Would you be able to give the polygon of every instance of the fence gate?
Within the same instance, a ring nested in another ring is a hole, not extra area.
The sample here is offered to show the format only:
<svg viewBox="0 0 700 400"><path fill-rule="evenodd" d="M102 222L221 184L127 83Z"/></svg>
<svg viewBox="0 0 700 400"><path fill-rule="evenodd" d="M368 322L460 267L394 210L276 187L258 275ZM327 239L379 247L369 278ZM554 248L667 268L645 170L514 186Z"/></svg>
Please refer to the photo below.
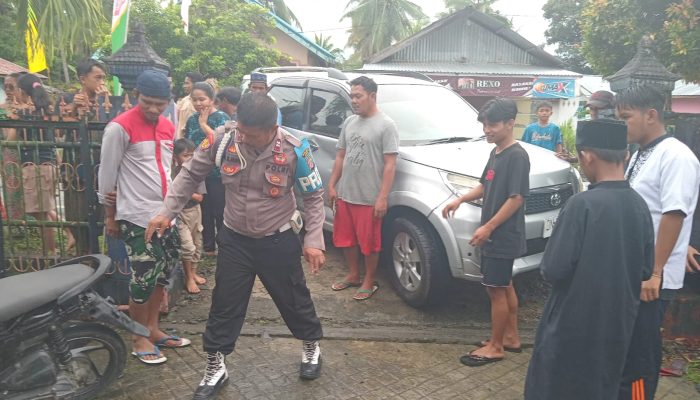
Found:
<svg viewBox="0 0 700 400"><path fill-rule="evenodd" d="M15 120L0 120L0 129L2 136L0 143L0 177L2 188L3 226L3 259L6 272L10 274L41 269L74 256L100 252L103 243L102 234L102 211L97 201L96 190L101 141L105 123L81 121L53 121L38 117L24 116Z"/></svg>

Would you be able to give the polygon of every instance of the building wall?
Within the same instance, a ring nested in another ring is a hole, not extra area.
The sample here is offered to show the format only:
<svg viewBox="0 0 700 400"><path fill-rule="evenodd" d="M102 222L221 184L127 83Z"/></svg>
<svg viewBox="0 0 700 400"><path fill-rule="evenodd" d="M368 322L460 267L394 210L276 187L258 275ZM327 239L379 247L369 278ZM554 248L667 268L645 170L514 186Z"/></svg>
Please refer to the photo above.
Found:
<svg viewBox="0 0 700 400"><path fill-rule="evenodd" d="M700 96L689 96L687 97L674 97L672 100L672 111L679 113L700 114Z"/></svg>
<svg viewBox="0 0 700 400"><path fill-rule="evenodd" d="M506 40L467 18L457 18L447 25L424 36L409 46L399 51L382 62L453 62L476 63L529 64L534 65L538 64L536 59L521 48Z"/></svg>
<svg viewBox="0 0 700 400"><path fill-rule="evenodd" d="M304 66L309 65L310 58L307 49L288 35L278 29L274 29L273 35L277 41L271 46L273 47L291 58L291 62L293 65Z"/></svg>

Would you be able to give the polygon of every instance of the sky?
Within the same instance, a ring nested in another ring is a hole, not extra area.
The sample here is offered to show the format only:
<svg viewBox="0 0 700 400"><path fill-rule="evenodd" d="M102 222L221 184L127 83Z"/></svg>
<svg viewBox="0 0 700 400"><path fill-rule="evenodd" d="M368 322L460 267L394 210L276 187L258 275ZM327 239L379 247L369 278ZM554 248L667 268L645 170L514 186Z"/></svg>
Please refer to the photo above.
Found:
<svg viewBox="0 0 700 400"><path fill-rule="evenodd" d="M349 19L340 20L344 14L348 0L285 0L286 4L300 20L305 34L313 40L314 34L322 34L331 38L336 47L345 48L348 36L347 31L351 24ZM547 0L499 0L494 4L494 8L513 20L513 29L534 44L539 45L546 43L544 32L547 27L547 21L542 16L542 7ZM413 0L417 5L421 6L424 12L434 21L437 14L445 10L443 0ZM554 50L549 47L545 47L550 53ZM349 55L347 50L345 55Z"/></svg>

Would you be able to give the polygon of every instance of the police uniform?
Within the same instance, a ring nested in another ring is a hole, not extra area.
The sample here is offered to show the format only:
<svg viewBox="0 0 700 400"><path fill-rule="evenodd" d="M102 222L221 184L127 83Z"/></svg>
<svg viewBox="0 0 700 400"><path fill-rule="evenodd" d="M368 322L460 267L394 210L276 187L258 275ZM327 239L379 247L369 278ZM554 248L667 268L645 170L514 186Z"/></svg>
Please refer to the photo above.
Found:
<svg viewBox="0 0 700 400"><path fill-rule="evenodd" d="M301 263L302 245L290 222L297 209L293 187L295 183L303 198L306 231L304 247L325 250L322 229L324 214L321 181L309 148L299 155L302 142L282 129L278 130L271 143L261 152L243 142L231 122L226 129L218 129L214 137L205 138L173 183L160 214L173 218L178 214L200 182L215 168L220 168L225 191L224 227L217 238L219 249L212 304L203 340L205 352L231 354L243 324L255 277L259 276L279 310L288 327L296 338L307 341L316 341L322 337L322 329L307 287ZM299 177L299 158L303 162L302 167L311 173Z"/></svg>

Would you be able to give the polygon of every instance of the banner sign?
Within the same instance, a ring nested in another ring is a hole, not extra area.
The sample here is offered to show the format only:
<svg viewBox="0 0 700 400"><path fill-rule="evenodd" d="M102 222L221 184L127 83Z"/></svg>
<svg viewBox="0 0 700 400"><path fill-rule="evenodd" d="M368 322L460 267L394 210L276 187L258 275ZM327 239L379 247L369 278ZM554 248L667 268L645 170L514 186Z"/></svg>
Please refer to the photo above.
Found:
<svg viewBox="0 0 700 400"><path fill-rule="evenodd" d="M470 76L459 76L427 75L432 79L438 83L449 87L462 96L518 97L523 96L532 89L535 78L531 77Z"/></svg>
<svg viewBox="0 0 700 400"><path fill-rule="evenodd" d="M114 0L113 7L111 31L111 44L113 54L119 50L127 41L128 27L128 23L130 0ZM114 86L114 95L120 95L122 90L117 78L113 76Z"/></svg>
<svg viewBox="0 0 700 400"><path fill-rule="evenodd" d="M559 78L539 78L534 82L532 89L532 96L536 98L571 98L575 97L575 79Z"/></svg>

